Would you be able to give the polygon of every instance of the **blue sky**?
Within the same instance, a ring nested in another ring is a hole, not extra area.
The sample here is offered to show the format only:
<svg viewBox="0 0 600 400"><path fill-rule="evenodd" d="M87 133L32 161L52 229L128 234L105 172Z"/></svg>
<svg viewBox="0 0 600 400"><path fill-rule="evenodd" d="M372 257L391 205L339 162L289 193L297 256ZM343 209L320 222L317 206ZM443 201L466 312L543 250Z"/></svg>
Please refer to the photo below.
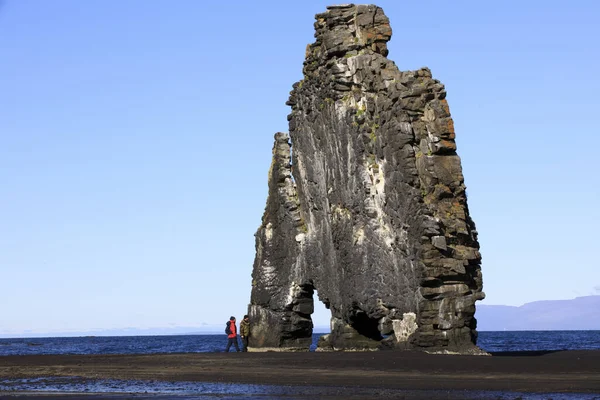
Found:
<svg viewBox="0 0 600 400"><path fill-rule="evenodd" d="M273 133L287 130L285 102L292 84L300 79L305 46L313 40L313 15L324 10L329 1L251 2L56 0L4 0L0 9L0 334L178 326L221 325L230 315L243 316L250 297L254 236L265 206ZM470 210L480 234L486 304L518 305L540 299L563 299L600 293L600 269L597 261L600 185L597 149L600 82L599 5L592 1L404 2L379 0L394 29L389 56L402 71L427 66L446 86L466 181ZM323 307L314 315L317 326L329 324Z"/></svg>

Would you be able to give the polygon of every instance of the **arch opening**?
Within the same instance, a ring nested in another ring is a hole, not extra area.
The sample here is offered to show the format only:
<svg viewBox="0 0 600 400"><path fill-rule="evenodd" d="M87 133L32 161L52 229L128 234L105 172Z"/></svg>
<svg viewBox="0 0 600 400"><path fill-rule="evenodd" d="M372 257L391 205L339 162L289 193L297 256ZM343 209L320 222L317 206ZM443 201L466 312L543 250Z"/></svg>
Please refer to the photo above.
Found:
<svg viewBox="0 0 600 400"><path fill-rule="evenodd" d="M312 296L313 304L313 312L310 316L313 324L312 337L312 342L309 350L314 351L317 349L319 341L322 337L329 334L331 330L331 312L325 303L320 300L316 289L315 289Z"/></svg>
<svg viewBox="0 0 600 400"><path fill-rule="evenodd" d="M331 313L326 304L320 300L318 294L318 292L315 288L313 296L313 306L314 310L311 318L313 322L313 334L325 334L330 333L331 327L330 328Z"/></svg>

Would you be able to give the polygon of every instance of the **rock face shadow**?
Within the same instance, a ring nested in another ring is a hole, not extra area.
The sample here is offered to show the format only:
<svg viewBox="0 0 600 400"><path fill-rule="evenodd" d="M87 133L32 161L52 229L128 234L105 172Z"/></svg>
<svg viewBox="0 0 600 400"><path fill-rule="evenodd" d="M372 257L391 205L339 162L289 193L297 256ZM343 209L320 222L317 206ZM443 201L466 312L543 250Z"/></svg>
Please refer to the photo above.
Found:
<svg viewBox="0 0 600 400"><path fill-rule="evenodd" d="M314 291L331 312L331 333L320 340L318 350L419 349L434 352L482 353L476 346L475 302L483 298L479 247L475 225L469 215L460 159L456 152L455 133L444 86L426 68L402 73L388 57L387 43L392 34L388 18L377 5L349 5L327 7L327 11L316 16L315 42L307 47L303 70L304 79L294 84L290 97L289 133L276 132L269 178L269 194L261 225L256 234L256 249L249 314L252 320L250 349L256 351L306 351L310 348Z"/></svg>

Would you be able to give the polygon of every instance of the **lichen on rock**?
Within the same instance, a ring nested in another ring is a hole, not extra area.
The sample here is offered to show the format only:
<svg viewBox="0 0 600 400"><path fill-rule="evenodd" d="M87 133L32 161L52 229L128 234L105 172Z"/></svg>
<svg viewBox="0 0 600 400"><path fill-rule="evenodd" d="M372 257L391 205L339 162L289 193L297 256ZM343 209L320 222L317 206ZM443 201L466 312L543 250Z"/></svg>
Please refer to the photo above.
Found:
<svg viewBox="0 0 600 400"><path fill-rule="evenodd" d="M276 133L269 179L269 194L261 225L256 234L256 254L249 312L253 322L250 340L250 350L308 350L311 342L314 291L332 313L331 334L319 342L319 350L418 349L476 353L475 302L483 298L479 247L475 226L469 215L460 159L456 153L455 134L444 87L427 68L402 72L387 57L387 45L392 33L388 19L377 5L347 5L328 7L327 11L315 17L315 42L307 47L303 80L293 85L290 97L289 134Z"/></svg>

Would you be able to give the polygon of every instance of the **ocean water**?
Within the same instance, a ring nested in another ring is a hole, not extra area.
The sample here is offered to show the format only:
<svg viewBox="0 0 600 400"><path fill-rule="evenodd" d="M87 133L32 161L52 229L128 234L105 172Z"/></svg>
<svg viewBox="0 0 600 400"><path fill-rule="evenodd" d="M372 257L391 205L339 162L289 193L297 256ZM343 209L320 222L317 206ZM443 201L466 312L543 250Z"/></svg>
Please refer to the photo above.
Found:
<svg viewBox="0 0 600 400"><path fill-rule="evenodd" d="M488 352L527 351L577 350L593 350L600 349L600 331L491 331L485 332L479 332L478 342L478 346Z"/></svg>
<svg viewBox="0 0 600 400"><path fill-rule="evenodd" d="M170 336L126 336L104 337L100 336L82 337L27 338L0 339L0 356L9 355L73 354L141 354L174 353L217 352L224 351L227 340L225 335L174 335ZM600 331L517 331L487 332L479 332L478 345L484 350L490 352L521 351L582 350L600 349ZM310 350L315 349L319 337L324 334L320 333L313 335L313 343Z"/></svg>

